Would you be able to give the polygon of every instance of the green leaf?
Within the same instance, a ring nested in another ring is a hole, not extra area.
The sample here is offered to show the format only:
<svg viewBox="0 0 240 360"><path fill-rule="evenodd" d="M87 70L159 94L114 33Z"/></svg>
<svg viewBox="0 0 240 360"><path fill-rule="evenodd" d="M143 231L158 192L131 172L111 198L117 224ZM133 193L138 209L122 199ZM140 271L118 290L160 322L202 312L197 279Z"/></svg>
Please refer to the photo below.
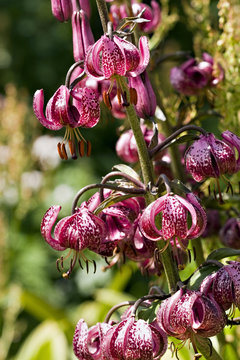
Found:
<svg viewBox="0 0 240 360"><path fill-rule="evenodd" d="M153 322L156 317L156 314L158 309L160 305L160 302L158 301L154 301L149 308L140 307L142 308L140 309L142 310L138 311L137 317L138 315L138 319L142 319L149 322L149 323Z"/></svg>
<svg viewBox="0 0 240 360"><path fill-rule="evenodd" d="M119 164L117 165L113 165L115 166L111 169L115 170L114 169L124 173L125 174L126 174L139 181L141 181L141 180L137 172L127 165L123 164Z"/></svg>
<svg viewBox="0 0 240 360"><path fill-rule="evenodd" d="M41 324L31 333L22 346L15 358L15 360L66 360L68 356L68 346L66 338L64 334L56 322L50 321L46 321Z"/></svg>
<svg viewBox="0 0 240 360"><path fill-rule="evenodd" d="M208 255L207 260L220 260L227 257L236 256L240 255L240 250L233 249L229 248L222 248L215 250L211 253Z"/></svg>
<svg viewBox="0 0 240 360"><path fill-rule="evenodd" d="M204 279L204 278L210 274L219 270L219 266L213 264L209 264L205 266L204 266L196 271L193 275L189 281L188 286L189 289L192 290L198 290L201 283Z"/></svg>
<svg viewBox="0 0 240 360"><path fill-rule="evenodd" d="M117 203L127 199L135 196L139 196L140 195L129 194L119 195L119 193L116 193L112 194L106 199L101 203L99 205L95 210L94 213L96 215L98 214L106 208Z"/></svg>

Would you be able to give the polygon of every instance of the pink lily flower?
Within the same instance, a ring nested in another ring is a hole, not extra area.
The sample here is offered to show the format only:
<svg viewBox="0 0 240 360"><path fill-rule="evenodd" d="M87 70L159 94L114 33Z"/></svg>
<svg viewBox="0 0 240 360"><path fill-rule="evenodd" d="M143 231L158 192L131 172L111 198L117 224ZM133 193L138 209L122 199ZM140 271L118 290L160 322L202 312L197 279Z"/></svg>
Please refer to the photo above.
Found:
<svg viewBox="0 0 240 360"><path fill-rule="evenodd" d="M205 212L200 205L195 199L190 201L178 196L170 193L161 197L149 205L143 212L139 223L141 231L146 238L155 241L162 239L167 240L167 247L171 239L175 240L184 248L186 248L189 239L195 238L199 236L205 228L206 222ZM162 213L162 225L160 229L158 229L155 223L155 217L160 213ZM191 220L191 226L188 228L187 217L189 213Z"/></svg>
<svg viewBox="0 0 240 360"><path fill-rule="evenodd" d="M40 123L45 127L51 130L58 130L66 126L66 131L64 140L58 147L60 157L67 159L67 156L65 146L65 142L68 141L71 154L73 158L77 158L74 137L76 137L80 151L80 156L82 156L81 151L82 144L84 147L83 138L78 128L81 127L90 128L96 125L100 118L100 107L98 99L98 96L94 90L85 87L83 88L78 88L72 91L73 100L73 104L70 103L70 91L66 86L62 85L58 89L53 96L48 102L46 108L45 116L43 111L44 101L44 94L42 89L35 92L33 102L33 106L34 112Z"/></svg>
<svg viewBox="0 0 240 360"><path fill-rule="evenodd" d="M240 170L240 138L229 131L222 133L223 140L216 139L214 135L210 133L206 135L200 135L200 138L193 143L187 150L185 154L185 161L187 170L192 176L195 181L199 182L204 180L209 177L219 178L223 174L233 174ZM235 152L234 147L238 153L238 159L235 158Z"/></svg>
<svg viewBox="0 0 240 360"><path fill-rule="evenodd" d="M212 296L207 297L200 292L180 289L173 295L162 302L157 314L157 321L159 325L169 336L173 336L179 339L184 340L191 338L193 334L195 334L204 338L213 336L221 332L226 324L227 318L224 311L221 306L219 306Z"/></svg>
<svg viewBox="0 0 240 360"><path fill-rule="evenodd" d="M41 233L46 242L54 249L58 251L62 251L68 248L74 251L74 256L71 262L70 268L67 273L63 275L67 277L71 272L76 262L81 256L81 251L87 248L95 247L101 243L101 242L106 236L107 231L106 226L103 220L96 216L84 206L78 209L73 215L65 217L56 224L54 232L54 238L51 234L52 229L54 224L61 209L61 206L54 205L48 209L43 218L41 224ZM83 258L85 260L84 255Z"/></svg>
<svg viewBox="0 0 240 360"><path fill-rule="evenodd" d="M100 80L109 79L112 77L117 75L122 76L136 76L142 73L147 67L150 57L147 38L144 36L139 38L139 49L130 42L115 35L110 39L107 35L103 35L95 44L89 47L86 55L85 66L85 70L88 75ZM101 61L99 60L101 55Z"/></svg>

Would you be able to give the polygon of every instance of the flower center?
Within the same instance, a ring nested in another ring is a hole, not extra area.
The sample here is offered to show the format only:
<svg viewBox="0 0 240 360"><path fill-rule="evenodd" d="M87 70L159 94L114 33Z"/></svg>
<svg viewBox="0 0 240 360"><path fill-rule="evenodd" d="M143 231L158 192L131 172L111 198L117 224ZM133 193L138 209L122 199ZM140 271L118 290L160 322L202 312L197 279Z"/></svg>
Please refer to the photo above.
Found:
<svg viewBox="0 0 240 360"><path fill-rule="evenodd" d="M86 155L90 157L91 151L91 142L85 140L80 131L79 128L73 128L67 124L65 134L62 142L59 142L57 145L58 153L61 159L67 160L68 156L66 148L66 144L68 144L69 150L70 153L73 160L77 160L77 151L78 149L79 157L83 157L85 153L85 143L86 145Z"/></svg>

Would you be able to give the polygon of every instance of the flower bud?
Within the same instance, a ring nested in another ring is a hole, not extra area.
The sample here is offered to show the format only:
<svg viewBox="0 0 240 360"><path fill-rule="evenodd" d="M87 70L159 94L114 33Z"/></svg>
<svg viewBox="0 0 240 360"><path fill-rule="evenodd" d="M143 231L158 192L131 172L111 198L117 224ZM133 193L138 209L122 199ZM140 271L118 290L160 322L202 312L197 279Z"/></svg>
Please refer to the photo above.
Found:
<svg viewBox="0 0 240 360"><path fill-rule="evenodd" d="M75 11L72 16L72 23L73 45L73 53L74 59L76 62L85 59L85 55L88 48L88 47L94 43L94 38L92 32L87 15L86 14L83 10L79 10L81 11Z"/></svg>
<svg viewBox="0 0 240 360"><path fill-rule="evenodd" d="M61 22L62 22L66 21L70 19L72 14L72 4L71 0L51 0L51 6L53 15Z"/></svg>
<svg viewBox="0 0 240 360"><path fill-rule="evenodd" d="M231 218L230 220L229 218L223 227L220 231L220 238L223 244L228 247L236 249L240 249L240 218Z"/></svg>

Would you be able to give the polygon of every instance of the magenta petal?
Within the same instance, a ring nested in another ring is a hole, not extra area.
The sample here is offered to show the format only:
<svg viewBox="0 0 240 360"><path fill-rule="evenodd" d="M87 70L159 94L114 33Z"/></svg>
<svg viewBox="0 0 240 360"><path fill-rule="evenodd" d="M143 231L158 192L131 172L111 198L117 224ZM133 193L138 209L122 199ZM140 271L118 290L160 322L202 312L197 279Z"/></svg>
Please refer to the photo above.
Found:
<svg viewBox="0 0 240 360"><path fill-rule="evenodd" d="M100 38L95 44L88 47L84 64L84 68L87 74L97 80L103 80L106 78L105 77L101 68L100 63L100 54L102 50L102 38Z"/></svg>
<svg viewBox="0 0 240 360"><path fill-rule="evenodd" d="M109 79L112 75L116 74L122 76L126 75L126 56L124 53L124 49L122 48L122 44L123 40L116 36L113 37L113 40L111 40L105 35L101 37L102 41L102 67L105 78L105 79ZM129 46L135 46L130 43L131 45Z"/></svg>
<svg viewBox="0 0 240 360"><path fill-rule="evenodd" d="M167 349L168 343L167 335L163 330L158 324L156 320L155 321L149 324L150 328L152 332L152 335L153 359L159 359L165 353Z"/></svg>
<svg viewBox="0 0 240 360"><path fill-rule="evenodd" d="M87 347L88 327L86 323L83 319L80 319L76 327L73 339L73 347L74 353L79 360L93 360L88 351Z"/></svg>
<svg viewBox="0 0 240 360"><path fill-rule="evenodd" d="M155 30L157 28L161 21L161 10L158 2L154 0L152 0L151 3L152 10L153 16L151 23L151 31Z"/></svg>
<svg viewBox="0 0 240 360"><path fill-rule="evenodd" d="M188 201L192 204L196 212L197 220L197 222L194 221L194 224L191 225L193 225L189 231L188 236L189 239L193 239L201 236L205 229L207 224L207 216L205 211L198 201L196 197L193 193L185 194ZM195 229L194 226L195 222L196 224Z"/></svg>
<svg viewBox="0 0 240 360"><path fill-rule="evenodd" d="M236 161L236 165L235 172L238 172L240 169L240 137L239 137L233 133L228 130L225 130L221 135L225 142L227 142L230 146L235 147L238 153L238 158Z"/></svg>
<svg viewBox="0 0 240 360"><path fill-rule="evenodd" d="M61 124L64 125L69 125L73 127L76 127L76 116L75 112L73 112L69 103L70 95L69 89L65 86L63 85L58 88L58 89L53 96L51 100L47 105L47 109L46 110L48 115L52 121L56 121Z"/></svg>
<svg viewBox="0 0 240 360"><path fill-rule="evenodd" d="M148 65L150 59L150 55L148 43L148 39L146 36L142 36L139 40L140 59L140 60L138 65L136 69L132 71L128 71L128 75L132 76L136 76L140 74L145 70Z"/></svg>
<svg viewBox="0 0 240 360"><path fill-rule="evenodd" d="M152 351L153 353L152 344L152 334L151 330L149 326L145 321L140 319L140 320L134 322L125 335L127 339L124 355L126 359L134 359L151 360L153 356Z"/></svg>
<svg viewBox="0 0 240 360"><path fill-rule="evenodd" d="M162 231L157 228L155 224L155 216L163 209L165 198L166 200L167 195L164 195L149 205L143 212L139 222L140 229L142 233L146 238L150 240L157 241L163 238L162 235Z"/></svg>
<svg viewBox="0 0 240 360"><path fill-rule="evenodd" d="M58 239L55 240L51 235L51 231L54 224L61 209L61 206L53 206L48 209L43 218L41 224L41 233L43 237L50 246L54 249L59 251L63 251L67 248L62 246L61 245Z"/></svg>
<svg viewBox="0 0 240 360"><path fill-rule="evenodd" d="M45 127L51 130L58 130L62 128L63 127L63 123L62 125L57 117L57 119L52 119L54 118L50 117L47 115L47 119L45 116L43 112L44 100L44 96L43 89L39 90L37 90L34 95L33 102L33 109L36 116L41 124ZM52 102L52 99L50 99L49 103ZM46 108L46 112L47 114L47 109Z"/></svg>
<svg viewBox="0 0 240 360"><path fill-rule="evenodd" d="M97 323L97 324L91 327L88 332L87 343L87 348L88 352L93 359L96 360L102 360L102 345L103 339L105 335L112 326L110 324L104 323Z"/></svg>
<svg viewBox="0 0 240 360"><path fill-rule="evenodd" d="M93 90L89 88L83 87L85 88L76 88L78 89L72 91L72 96L74 97L73 101L74 107L75 105L79 113L79 119L77 123L77 126L81 126L87 128L91 128L95 126L98 122L100 118L100 106L97 93Z"/></svg>

